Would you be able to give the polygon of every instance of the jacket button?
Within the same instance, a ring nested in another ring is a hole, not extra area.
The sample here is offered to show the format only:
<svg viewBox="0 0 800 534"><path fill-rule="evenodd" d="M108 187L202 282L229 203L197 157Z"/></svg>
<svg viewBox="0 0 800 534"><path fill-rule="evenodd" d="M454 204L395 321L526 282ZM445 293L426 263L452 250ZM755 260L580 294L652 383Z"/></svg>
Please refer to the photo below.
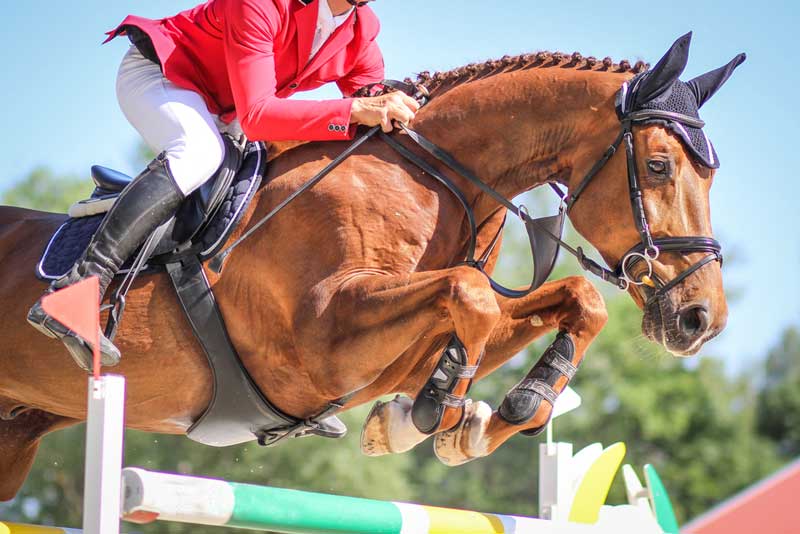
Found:
<svg viewBox="0 0 800 534"><path fill-rule="evenodd" d="M328 126L328 130L330 131L334 131L336 127L332 124L329 124Z"/></svg>
<svg viewBox="0 0 800 534"><path fill-rule="evenodd" d="M298 85L297 83L293 83L289 85L289 88L291 89L295 89L299 86Z"/></svg>

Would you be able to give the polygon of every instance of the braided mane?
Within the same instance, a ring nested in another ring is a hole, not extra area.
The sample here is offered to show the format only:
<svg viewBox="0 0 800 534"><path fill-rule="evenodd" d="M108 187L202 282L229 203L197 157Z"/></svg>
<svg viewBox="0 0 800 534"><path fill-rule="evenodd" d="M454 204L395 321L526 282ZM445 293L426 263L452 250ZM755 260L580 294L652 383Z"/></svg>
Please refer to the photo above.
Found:
<svg viewBox="0 0 800 534"><path fill-rule="evenodd" d="M481 63L472 63L449 71L432 73L425 71L418 74L416 81L407 77L406 82L424 86L431 94L442 92L467 82L483 79L501 73L534 68L559 68L637 74L648 69L650 65L640 60L631 65L630 61L623 60L616 64L609 56L599 61L596 57L585 57L577 52L570 54L558 52L542 51L514 56L503 56L502 58Z"/></svg>

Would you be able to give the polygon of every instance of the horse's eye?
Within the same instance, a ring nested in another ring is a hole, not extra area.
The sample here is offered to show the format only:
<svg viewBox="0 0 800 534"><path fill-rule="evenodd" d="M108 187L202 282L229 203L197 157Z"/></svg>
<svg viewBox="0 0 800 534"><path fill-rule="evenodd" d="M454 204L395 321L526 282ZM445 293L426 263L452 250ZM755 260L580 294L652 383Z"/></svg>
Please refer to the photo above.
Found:
<svg viewBox="0 0 800 534"><path fill-rule="evenodd" d="M660 160L648 160L647 164L648 168L652 173L657 174L664 175L668 173L668 165L666 161Z"/></svg>

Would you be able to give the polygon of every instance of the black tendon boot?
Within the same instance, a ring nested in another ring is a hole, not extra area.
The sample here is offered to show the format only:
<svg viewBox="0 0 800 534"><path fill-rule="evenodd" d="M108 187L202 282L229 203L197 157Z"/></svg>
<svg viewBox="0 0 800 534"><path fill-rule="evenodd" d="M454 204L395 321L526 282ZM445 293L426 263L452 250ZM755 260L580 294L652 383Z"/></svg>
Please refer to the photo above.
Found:
<svg viewBox="0 0 800 534"><path fill-rule="evenodd" d="M98 276L100 288L99 297L101 302L109 284L123 264L157 227L170 219L176 212L184 197L172 176L165 155L161 154L124 189L100 225L83 255L66 275L52 283L48 293L76 283L90 276ZM30 310L27 317L29 323L44 334L62 341L78 365L86 370L91 370L91 349L85 341L46 313L41 306L41 298ZM100 332L100 349L103 365L116 365L120 359L119 349Z"/></svg>

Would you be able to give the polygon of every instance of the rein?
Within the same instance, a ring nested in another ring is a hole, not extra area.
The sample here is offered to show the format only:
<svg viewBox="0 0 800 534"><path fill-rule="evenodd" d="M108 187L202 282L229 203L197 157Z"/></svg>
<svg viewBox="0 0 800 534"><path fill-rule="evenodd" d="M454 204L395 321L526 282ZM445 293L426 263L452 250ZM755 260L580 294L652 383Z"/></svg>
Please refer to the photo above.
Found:
<svg viewBox="0 0 800 534"><path fill-rule="evenodd" d="M627 81L617 96L617 110L621 125L620 134L587 173L571 194L567 195L555 183L548 183L561 201L558 215L533 219L524 205L517 206L467 169L448 153L422 135L403 124L398 125L412 141L447 167L473 184L520 218L525 225L534 261L534 274L530 286L522 290L510 289L496 282L484 269L488 257L498 241L506 220L481 257L476 260L477 227L473 210L457 185L414 152L388 134L380 131L380 138L403 157L444 185L462 206L466 214L470 234L464 264L474 267L486 275L494 291L507 298L520 298L528 295L543 284L552 271L560 247L575 257L582 268L624 291L632 285L646 285L655 290L646 303L662 296L700 268L713 261L722 261L721 246L715 238L698 236L653 238L644 209L636 168L632 124L656 120L667 120L702 129L704 121L687 115L657 110L626 112L624 108ZM564 219L594 177L616 153L624 141L625 145L628 184L634 221L641 240L624 255L614 270L608 269L585 255L581 247L574 248L562 240ZM235 248L298 196L315 185L367 140L379 132L380 126L375 126L362 135L316 175L301 186L234 242L219 253L209 262L211 271L221 273L225 259ZM707 252L706 256L667 282L661 281L654 273L653 264L662 252L696 253ZM424 87L386 79L382 85L405 92L425 105L429 95ZM648 271L635 278L631 274L634 267L644 261Z"/></svg>

